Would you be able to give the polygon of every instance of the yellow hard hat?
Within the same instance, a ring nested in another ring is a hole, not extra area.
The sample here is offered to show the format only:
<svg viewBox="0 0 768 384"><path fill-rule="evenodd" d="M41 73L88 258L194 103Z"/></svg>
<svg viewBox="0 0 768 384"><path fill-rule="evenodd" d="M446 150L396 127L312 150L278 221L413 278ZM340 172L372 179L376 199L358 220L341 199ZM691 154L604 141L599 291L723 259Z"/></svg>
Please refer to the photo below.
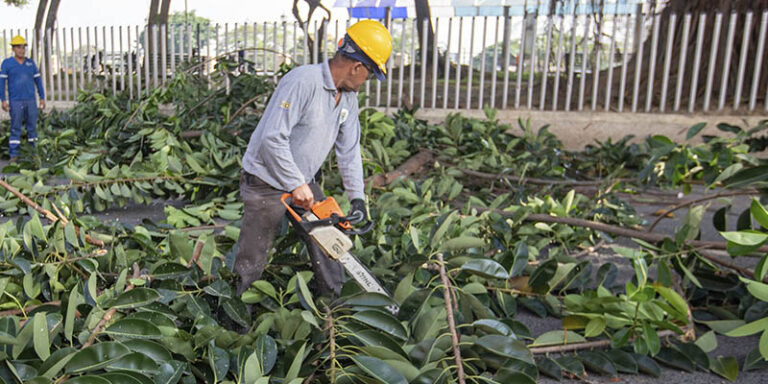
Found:
<svg viewBox="0 0 768 384"><path fill-rule="evenodd" d="M27 44L25 38L19 35L12 37L12 39L10 45L12 46L21 45L25 45Z"/></svg>
<svg viewBox="0 0 768 384"><path fill-rule="evenodd" d="M373 20L361 20L353 25L347 30L347 34L354 42L376 65L382 73L386 74L386 63L389 58L392 51L392 38L385 26L378 22Z"/></svg>

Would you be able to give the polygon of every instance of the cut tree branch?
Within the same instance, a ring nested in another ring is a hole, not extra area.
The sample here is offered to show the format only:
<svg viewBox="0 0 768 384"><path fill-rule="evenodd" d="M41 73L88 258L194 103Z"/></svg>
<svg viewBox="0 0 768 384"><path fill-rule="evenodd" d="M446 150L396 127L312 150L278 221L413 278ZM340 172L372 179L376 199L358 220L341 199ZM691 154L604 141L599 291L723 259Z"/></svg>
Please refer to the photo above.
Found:
<svg viewBox="0 0 768 384"><path fill-rule="evenodd" d="M366 180L366 184L373 182L373 188L382 188L388 185L400 177L408 176L418 171L422 167L433 159L432 151L423 149L409 158L393 171L382 174L377 174L370 177Z"/></svg>
<svg viewBox="0 0 768 384"><path fill-rule="evenodd" d="M457 367L458 382L461 384L466 384L459 342L459 338L455 323L451 293L451 287L450 280L448 279L442 254L438 252L437 256L438 262L438 268L443 287L443 293L446 310L448 324L451 335L454 356Z"/></svg>
<svg viewBox="0 0 768 384"><path fill-rule="evenodd" d="M549 185L589 186L596 186L603 185L609 182L611 183L633 181L634 179L621 178L606 180L588 180L584 181L574 180L563 180L545 179L521 177L515 175L486 173L458 167L448 163L444 163L444 165L454 167L466 175L486 179L490 179L495 180L504 179L522 183L524 184Z"/></svg>
<svg viewBox="0 0 768 384"><path fill-rule="evenodd" d="M50 211L45 209L20 192L15 188L6 182L4 179L0 178L0 185L27 205L43 215L52 223L54 223L60 220L65 225L67 225L69 221L65 217L61 217L61 219ZM105 245L103 241L95 239L88 235L85 235L85 240L90 244L101 247ZM75 229L79 235L79 228L75 226Z"/></svg>
<svg viewBox="0 0 768 384"><path fill-rule="evenodd" d="M598 348L603 348L610 347L611 343L611 339L604 339L606 340L601 340L578 343L552 346L528 348L535 355L539 354L558 353L570 352L574 351ZM676 332L669 330L664 330L657 333L660 338L677 335Z"/></svg>
<svg viewBox="0 0 768 384"><path fill-rule="evenodd" d="M700 198L687 201L679 204L671 208L666 210L659 213L659 217L655 220L647 230L647 232L652 232L655 227L669 214L678 210L692 205L711 200L723 197L737 196L748 195L759 195L760 193L755 190L746 190L744 191L726 192L718 193L714 195L706 196Z"/></svg>

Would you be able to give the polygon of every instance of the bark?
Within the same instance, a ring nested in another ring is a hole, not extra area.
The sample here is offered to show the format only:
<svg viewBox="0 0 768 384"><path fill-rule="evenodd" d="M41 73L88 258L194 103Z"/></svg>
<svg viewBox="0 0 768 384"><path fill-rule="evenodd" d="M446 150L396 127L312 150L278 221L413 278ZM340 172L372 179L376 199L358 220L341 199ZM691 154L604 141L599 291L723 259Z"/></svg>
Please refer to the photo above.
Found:
<svg viewBox="0 0 768 384"><path fill-rule="evenodd" d="M171 0L162 0L162 4L161 5L160 10L157 21L161 24L166 24L167 26L169 15L169 11Z"/></svg>
<svg viewBox="0 0 768 384"><path fill-rule="evenodd" d="M755 63L761 12L768 8L768 0L670 0L665 2L659 2L654 8L658 10L659 26L658 45L655 58L656 66L655 74L648 74L652 48L652 18L654 13L645 17L651 28L643 43L641 60L635 55L628 61L625 103L625 108L631 106L636 68L640 65L640 77L638 97L638 109L645 106L648 96L647 90L651 81L653 91L651 95L652 107L657 108L661 101L661 91L664 74L663 67L666 57L666 44L670 33L674 34L665 110L672 110L678 79L682 76L681 110L686 109L690 99L691 86L695 82L696 86L695 101L695 109L702 109L706 87L706 81L710 66L716 13L723 13L714 66L710 108L716 107L719 96L723 89L722 80L726 64L725 59L728 30L730 26L730 12L739 12L736 24L730 63L726 77L726 106L731 105L736 87L745 21L744 12L753 11L752 25L749 30L750 36L747 49L747 57L741 94L742 102L748 100ZM693 65L696 52L698 29L702 14L705 20L698 77L693 80ZM614 79L612 86L612 106L617 104L620 79L614 69ZM758 102L763 101L768 81L768 76L762 75L758 85ZM688 13L692 14L687 44L683 47L682 43L685 25L683 16ZM607 73L601 73L600 89L605 90ZM682 75L678 69L684 51L686 59ZM673 14L677 15L675 28L670 32L669 28Z"/></svg>
<svg viewBox="0 0 768 384"><path fill-rule="evenodd" d="M308 4L309 8L306 20L302 18L298 8L299 0L293 0L292 14L296 20L303 29L306 37L307 53L312 58L315 48L315 40L318 40L318 48L317 57L319 61L322 58L320 54L323 50L325 40L326 28L326 23L331 19L331 11L321 3L321 0L303 0ZM310 22L317 8L322 9L327 14L322 19L319 28L315 31L314 38L309 34Z"/></svg>
<svg viewBox="0 0 768 384"><path fill-rule="evenodd" d="M148 18L147 17L148 25L151 26L157 24L159 5L160 0L151 0Z"/></svg>
<svg viewBox="0 0 768 384"><path fill-rule="evenodd" d="M42 36L39 35L44 24L46 11L50 0L40 0L38 4L35 21L34 28L35 37L37 42L41 41Z"/></svg>
<svg viewBox="0 0 768 384"><path fill-rule="evenodd" d="M659 109L666 56L666 48L672 14L676 14L676 23L672 32L673 40L667 91L665 102L665 111L672 111L678 78L682 76L680 110L688 110L692 83L696 84L694 110L702 110L712 49L716 13L722 12L722 23L717 41L709 108L716 109L720 95L725 68L726 45L731 12L738 13L734 31L734 37L729 67L725 77L726 104L724 110L733 113L745 114L751 90L752 76L755 69L761 13L768 8L768 0L653 0L650 13L640 19L646 29L645 38L642 42L636 39L636 29L630 31L630 44L628 48L627 74L623 99L624 109L632 108L636 67L640 66L637 100L638 111L644 111L648 96L648 86L652 83L651 103L653 111ZM740 111L733 111L733 100L736 88L745 22L745 14L748 10L753 13L747 48L746 64L740 97L741 101ZM612 4L605 5L603 0L593 0L592 5L598 11L592 19L594 38L602 34L604 49L612 30L603 26L601 8L609 12ZM617 42L611 89L611 108L617 109L621 79L621 56L624 46ZM544 109L552 109L552 97L558 97L558 109L564 109L567 102L565 91L556 96L551 93L554 88L554 78L550 75L547 86L548 94ZM701 15L705 15L705 19L698 76L693 79L698 30ZM652 34L655 14L659 16L658 44L654 60L656 69L653 74L649 74L652 46ZM608 73L607 69L599 72L598 95L597 105L600 109L604 107ZM585 108L591 104L594 74L588 72L585 84ZM768 77L763 73L758 82L757 103L764 102L768 81ZM563 46L563 53L566 66L570 65L568 57L572 31L566 28L563 36L566 40ZM573 94L569 106L574 109L578 108L579 76L577 72L574 77ZM692 14L687 44L683 47L684 17L686 13ZM560 75L560 90L567 89L568 69ZM588 55L588 69L595 65L596 46ZM553 14L565 0L554 1L549 11ZM550 54L551 61L556 53L557 41L553 38ZM678 69L684 51L685 59L682 75ZM625 39L624 31L617 30L617 39ZM577 40L577 54L581 56L581 41ZM533 106L539 107L539 97L534 96ZM635 55L642 43L642 57ZM577 33L582 33L583 27L581 19ZM522 99L527 101L527 95L523 92ZM763 54L766 61L767 48Z"/></svg>
<svg viewBox="0 0 768 384"><path fill-rule="evenodd" d="M431 20L431 16L429 0L415 0L415 6L419 39L420 54L427 54L427 62L432 63L432 57L431 53L435 42L434 29ZM427 26L427 45L423 47L424 35L424 28L423 24L426 22Z"/></svg>
<svg viewBox="0 0 768 384"><path fill-rule="evenodd" d="M393 171L383 174L377 174L367 179L366 183L373 182L373 188L383 188L398 178L403 176L407 176L416 172L422 167L428 163L433 159L432 153L428 150L422 150L411 157Z"/></svg>

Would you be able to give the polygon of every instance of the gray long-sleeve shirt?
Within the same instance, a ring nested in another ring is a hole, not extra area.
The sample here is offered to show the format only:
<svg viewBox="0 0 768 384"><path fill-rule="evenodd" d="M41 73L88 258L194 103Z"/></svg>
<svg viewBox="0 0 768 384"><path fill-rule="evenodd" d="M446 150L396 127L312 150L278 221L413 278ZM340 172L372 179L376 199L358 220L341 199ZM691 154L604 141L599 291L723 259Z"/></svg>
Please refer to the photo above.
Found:
<svg viewBox="0 0 768 384"><path fill-rule="evenodd" d="M335 146L338 167L349 199L364 198L364 188L360 141L357 92L342 92L339 104L335 103L336 88L332 79L328 62L301 66L292 70L281 79L267 106L263 116L251 137L242 162L245 171L258 177L277 189L289 192L303 184L311 181L327 157L331 149Z"/></svg>

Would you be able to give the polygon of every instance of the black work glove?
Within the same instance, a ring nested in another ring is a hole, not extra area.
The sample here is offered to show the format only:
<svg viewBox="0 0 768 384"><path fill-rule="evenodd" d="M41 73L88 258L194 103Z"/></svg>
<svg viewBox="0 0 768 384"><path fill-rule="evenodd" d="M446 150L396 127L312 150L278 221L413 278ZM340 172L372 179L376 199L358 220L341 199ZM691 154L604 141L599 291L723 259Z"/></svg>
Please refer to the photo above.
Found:
<svg viewBox="0 0 768 384"><path fill-rule="evenodd" d="M350 202L350 210L347 216L348 221L352 224L356 224L366 220L367 216L366 211L365 200L358 198L354 199Z"/></svg>

